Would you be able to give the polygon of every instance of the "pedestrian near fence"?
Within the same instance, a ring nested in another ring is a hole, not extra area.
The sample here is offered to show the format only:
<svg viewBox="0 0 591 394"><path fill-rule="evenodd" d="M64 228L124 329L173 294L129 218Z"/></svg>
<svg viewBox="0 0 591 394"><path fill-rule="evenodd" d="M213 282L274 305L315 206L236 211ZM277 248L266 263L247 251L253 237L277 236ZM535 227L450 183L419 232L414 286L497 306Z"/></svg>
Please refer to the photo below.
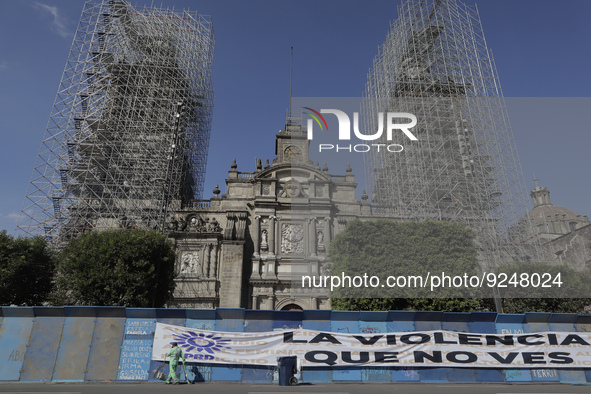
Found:
<svg viewBox="0 0 591 394"><path fill-rule="evenodd" d="M169 374L166 380L166 384L170 384L172 379L173 384L179 384L179 379L176 374L176 370L180 359L182 359L183 365L185 365L185 358L183 353L176 342L173 342L171 350L166 354L165 358L170 356L169 369Z"/></svg>

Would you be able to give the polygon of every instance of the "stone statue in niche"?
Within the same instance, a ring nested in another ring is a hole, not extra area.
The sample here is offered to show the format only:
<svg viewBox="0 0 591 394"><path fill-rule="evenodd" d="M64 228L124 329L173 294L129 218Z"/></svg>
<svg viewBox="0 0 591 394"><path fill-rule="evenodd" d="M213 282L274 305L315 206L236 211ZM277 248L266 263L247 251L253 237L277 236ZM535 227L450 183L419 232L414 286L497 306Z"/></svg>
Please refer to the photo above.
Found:
<svg viewBox="0 0 591 394"><path fill-rule="evenodd" d="M261 250L265 251L268 250L268 232L265 228L265 230L262 230L261 235L261 245L260 243Z"/></svg>
<svg viewBox="0 0 591 394"><path fill-rule="evenodd" d="M321 230L320 229L317 233L317 250L318 252L322 252L325 250L324 237L324 232Z"/></svg>
<svg viewBox="0 0 591 394"><path fill-rule="evenodd" d="M191 253L183 253L181 260L181 267L180 272L181 274L197 276L199 274L200 266L198 254L190 252Z"/></svg>
<svg viewBox="0 0 591 394"><path fill-rule="evenodd" d="M281 229L281 234L282 238L281 243L281 253L290 253L303 254L304 250L303 244L304 232L303 224L299 224L283 223Z"/></svg>

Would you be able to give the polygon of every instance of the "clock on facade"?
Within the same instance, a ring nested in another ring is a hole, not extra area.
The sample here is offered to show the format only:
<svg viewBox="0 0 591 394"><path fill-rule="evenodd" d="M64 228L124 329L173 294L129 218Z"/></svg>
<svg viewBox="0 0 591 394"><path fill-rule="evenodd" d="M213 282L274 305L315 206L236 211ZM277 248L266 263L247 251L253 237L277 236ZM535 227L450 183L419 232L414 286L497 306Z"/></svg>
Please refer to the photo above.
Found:
<svg viewBox="0 0 591 394"><path fill-rule="evenodd" d="M302 157L302 153L300 148L296 146L289 146L285 149L284 153L284 157L288 159L299 159Z"/></svg>

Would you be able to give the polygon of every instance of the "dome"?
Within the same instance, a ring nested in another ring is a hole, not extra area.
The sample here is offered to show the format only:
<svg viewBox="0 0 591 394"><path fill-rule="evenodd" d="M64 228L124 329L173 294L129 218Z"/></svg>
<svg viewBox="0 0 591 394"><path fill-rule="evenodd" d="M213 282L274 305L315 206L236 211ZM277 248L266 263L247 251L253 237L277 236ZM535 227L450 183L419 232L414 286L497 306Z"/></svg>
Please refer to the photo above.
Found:
<svg viewBox="0 0 591 394"><path fill-rule="evenodd" d="M578 214L570 209L552 204L550 200L550 193L548 188L539 186L536 178L536 186L530 193L534 204L534 208L518 221L518 225L516 227L521 229L526 235L524 239L540 238L544 242L557 238L589 224L589 220L586 215L582 217Z"/></svg>

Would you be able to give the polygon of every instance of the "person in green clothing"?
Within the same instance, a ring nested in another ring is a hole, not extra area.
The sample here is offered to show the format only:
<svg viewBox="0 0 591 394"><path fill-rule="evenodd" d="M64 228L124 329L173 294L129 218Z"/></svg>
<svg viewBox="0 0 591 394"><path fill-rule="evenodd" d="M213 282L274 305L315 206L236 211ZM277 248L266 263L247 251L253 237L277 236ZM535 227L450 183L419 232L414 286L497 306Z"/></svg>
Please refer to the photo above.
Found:
<svg viewBox="0 0 591 394"><path fill-rule="evenodd" d="M182 351L178 346L177 342L173 342L171 350L167 353L165 357L170 357L169 368L169 374L166 380L166 384L170 384L172 379L174 382L174 384L179 384L179 379L176 374L176 370L180 359L182 359L183 365L185 365L185 357Z"/></svg>

